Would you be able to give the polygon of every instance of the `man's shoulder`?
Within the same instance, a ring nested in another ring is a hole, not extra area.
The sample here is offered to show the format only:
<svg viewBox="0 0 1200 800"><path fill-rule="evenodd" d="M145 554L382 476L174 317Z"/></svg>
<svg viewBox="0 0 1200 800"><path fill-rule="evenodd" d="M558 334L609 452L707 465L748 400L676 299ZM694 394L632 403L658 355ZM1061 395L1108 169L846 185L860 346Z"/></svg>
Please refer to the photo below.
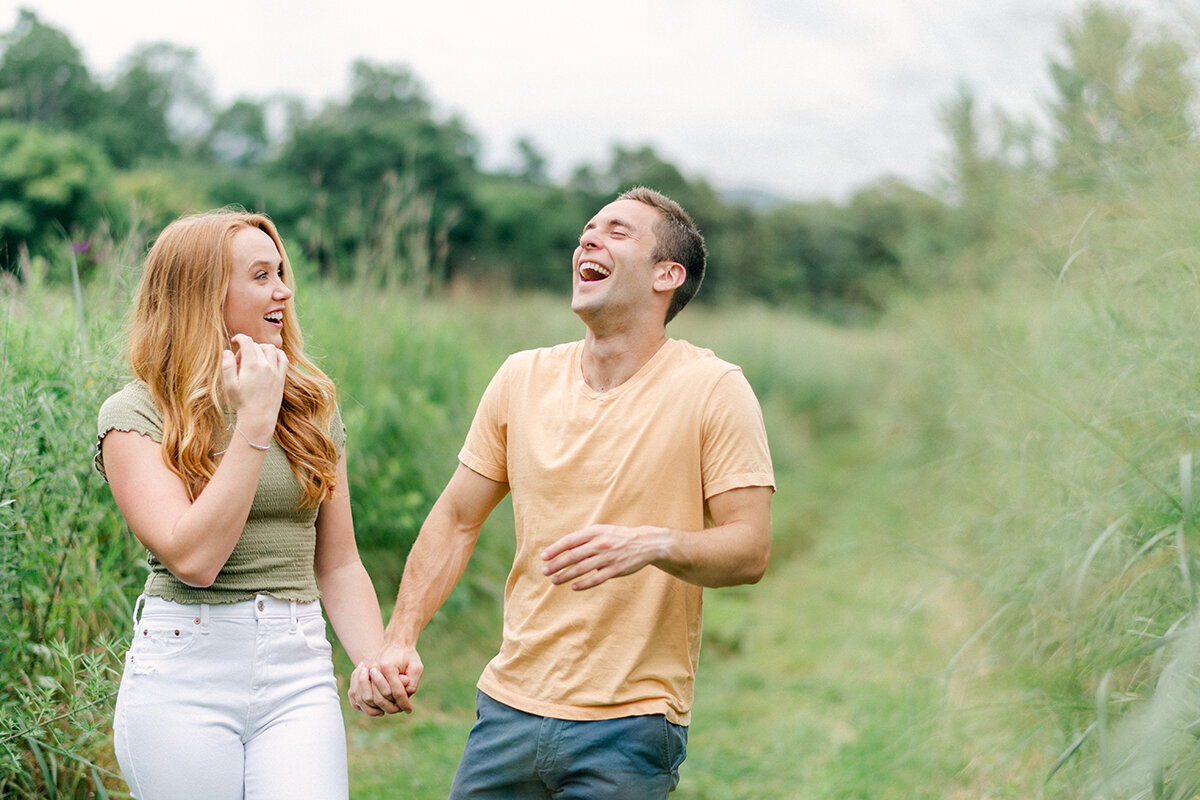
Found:
<svg viewBox="0 0 1200 800"><path fill-rule="evenodd" d="M670 339L667 344L671 349L670 357L677 367L686 369L697 374L717 378L730 372L741 372L741 368L737 365L720 357L710 349L699 346L682 339Z"/></svg>
<svg viewBox="0 0 1200 800"><path fill-rule="evenodd" d="M569 363L577 351L583 345L582 341L576 341L519 351L512 354L505 361L502 370L511 371L526 371L536 369L549 368Z"/></svg>

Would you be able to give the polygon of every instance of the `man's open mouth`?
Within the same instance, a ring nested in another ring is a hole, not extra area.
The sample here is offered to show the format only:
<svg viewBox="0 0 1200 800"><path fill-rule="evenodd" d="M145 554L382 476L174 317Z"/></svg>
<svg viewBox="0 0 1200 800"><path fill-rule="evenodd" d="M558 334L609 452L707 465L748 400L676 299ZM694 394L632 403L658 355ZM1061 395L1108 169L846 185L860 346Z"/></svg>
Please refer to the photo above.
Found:
<svg viewBox="0 0 1200 800"><path fill-rule="evenodd" d="M610 276L610 271L605 267L590 261L580 262L579 269L580 279L585 282L591 282L605 279Z"/></svg>

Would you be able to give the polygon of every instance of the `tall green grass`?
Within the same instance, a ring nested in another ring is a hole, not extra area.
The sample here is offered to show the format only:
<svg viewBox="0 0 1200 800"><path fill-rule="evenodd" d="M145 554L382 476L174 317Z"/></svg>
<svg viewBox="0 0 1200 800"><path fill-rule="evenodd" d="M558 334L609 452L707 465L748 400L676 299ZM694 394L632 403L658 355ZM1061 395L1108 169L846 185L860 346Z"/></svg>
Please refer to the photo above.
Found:
<svg viewBox="0 0 1200 800"><path fill-rule="evenodd" d="M1060 197L1024 212L1021 237L997 242L980 258L1005 272L987 292L964 290L899 310L888 323L909 332L913 358L880 408L902 432L903 448L881 462L903 478L891 503L906 526L902 535L942 569L969 610L973 633L953 662L955 708L972 730L1011 725L1011 741L963 772L986 790L1003 759L1026 797L1190 797L1200 791L1196 738L1200 699L1194 679L1199 535L1194 503L1197 439L1197 310L1200 306L1200 240L1194 218L1200 164L1181 157L1144 183L1128 186L1120 203ZM999 714L990 701L1008 694L1019 706Z"/></svg>
<svg viewBox="0 0 1200 800"><path fill-rule="evenodd" d="M78 303L42 295L28 302L6 297L0 316L0 468L0 698L0 796L19 798L103 796L105 784L115 783L114 762L104 744L113 695L118 631L123 632L140 574L138 552L90 465L96 408L108 390L111 354L103 333L111 319L87 319Z"/></svg>

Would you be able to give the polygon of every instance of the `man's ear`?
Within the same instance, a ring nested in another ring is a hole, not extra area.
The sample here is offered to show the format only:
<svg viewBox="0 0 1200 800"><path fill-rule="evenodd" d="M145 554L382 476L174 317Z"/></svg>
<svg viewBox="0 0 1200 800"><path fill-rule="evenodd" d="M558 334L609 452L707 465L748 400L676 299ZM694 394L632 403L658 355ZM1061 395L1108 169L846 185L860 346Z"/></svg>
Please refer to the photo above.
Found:
<svg viewBox="0 0 1200 800"><path fill-rule="evenodd" d="M686 280L686 270L681 263L664 261L657 265L657 270L653 286L656 291L672 291L680 287Z"/></svg>

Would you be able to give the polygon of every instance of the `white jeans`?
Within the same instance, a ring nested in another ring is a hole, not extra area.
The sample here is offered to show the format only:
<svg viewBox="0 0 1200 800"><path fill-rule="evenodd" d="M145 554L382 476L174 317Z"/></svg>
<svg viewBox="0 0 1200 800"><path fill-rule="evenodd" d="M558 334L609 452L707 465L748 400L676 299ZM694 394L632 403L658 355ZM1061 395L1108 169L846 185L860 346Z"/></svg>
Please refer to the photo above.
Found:
<svg viewBox="0 0 1200 800"><path fill-rule="evenodd" d="M140 616L135 612L135 632L126 660L115 710L114 733L116 756L133 796L139 800L231 800L277 798L345 799L348 795L346 742L331 652L319 603L295 603L261 595L254 600L231 604L185 605L147 596Z"/></svg>

